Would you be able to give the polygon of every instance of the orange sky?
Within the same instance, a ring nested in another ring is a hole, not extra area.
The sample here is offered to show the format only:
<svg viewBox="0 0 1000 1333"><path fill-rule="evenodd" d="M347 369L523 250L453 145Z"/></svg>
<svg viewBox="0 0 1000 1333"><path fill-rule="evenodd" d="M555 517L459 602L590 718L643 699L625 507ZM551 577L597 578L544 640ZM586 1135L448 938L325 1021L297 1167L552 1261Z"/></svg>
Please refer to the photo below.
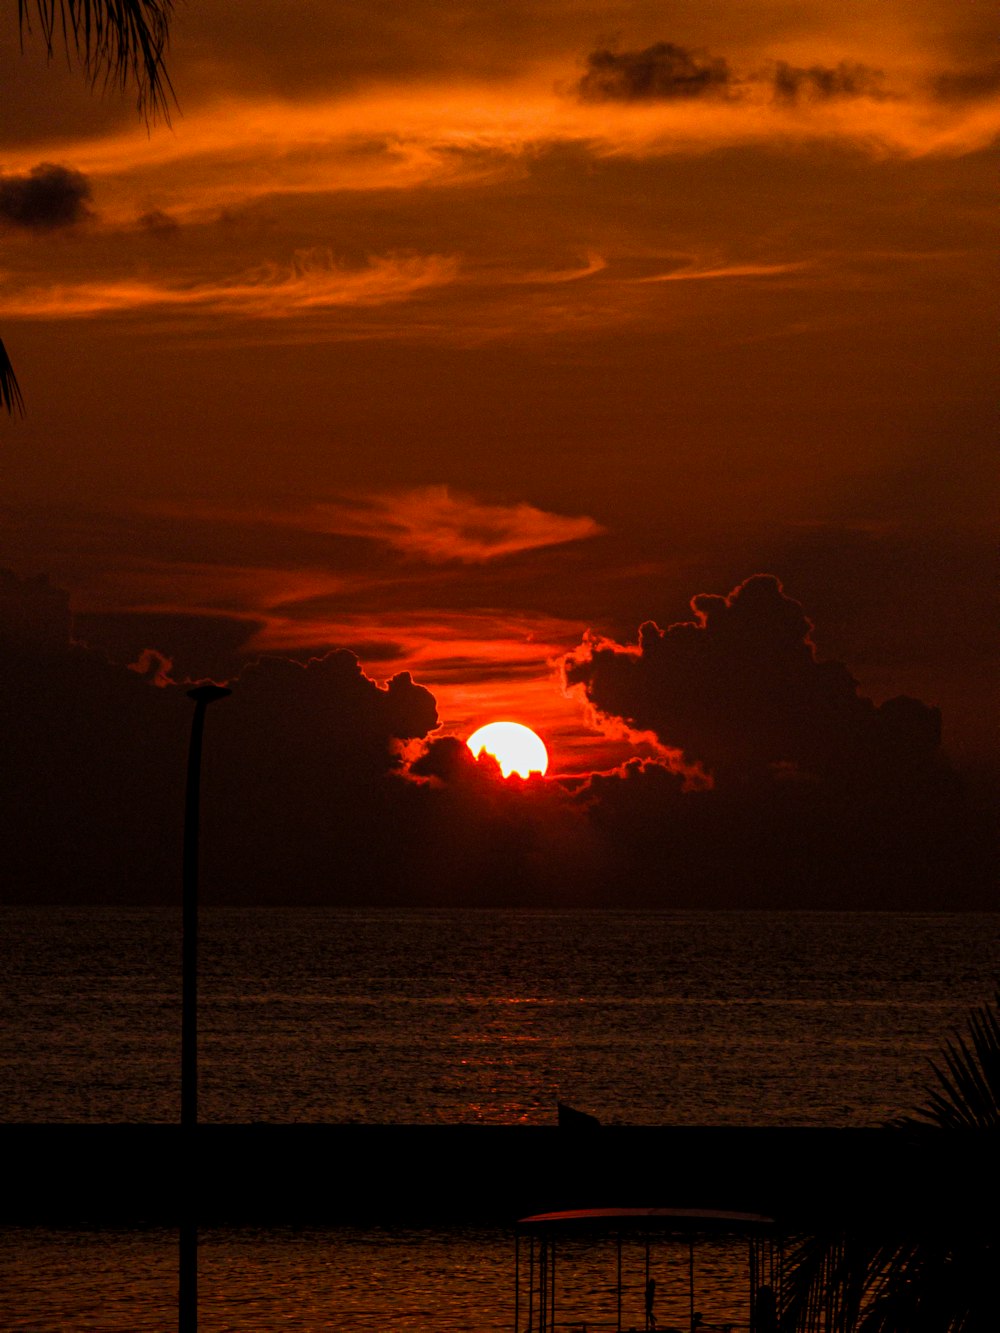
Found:
<svg viewBox="0 0 1000 1333"><path fill-rule="evenodd" d="M29 40L19 56L12 7L2 18L5 113L0 131L0 325L29 407L25 421L0 423L0 565L23 575L45 572L71 592L79 634L123 663L154 647L189 675L226 674L260 651L307 655L347 645L378 680L405 669L434 692L445 731L461 734L499 715L530 722L544 734L556 770L589 771L632 753L589 727L584 703L561 692L555 663L588 631L632 641L642 620L682 621L693 593L724 593L754 572L773 571L814 620L820 654L844 660L876 701L905 691L944 709L946 746L963 763L993 759L988 628L995 520L995 141L1000 122L1000 69L989 7L938 0L732 4L519 0L293 7L275 0L194 0L177 10L169 66L180 104L170 126L143 127L130 104L91 95L82 77ZM57 168L26 215L17 188L45 163Z"/></svg>

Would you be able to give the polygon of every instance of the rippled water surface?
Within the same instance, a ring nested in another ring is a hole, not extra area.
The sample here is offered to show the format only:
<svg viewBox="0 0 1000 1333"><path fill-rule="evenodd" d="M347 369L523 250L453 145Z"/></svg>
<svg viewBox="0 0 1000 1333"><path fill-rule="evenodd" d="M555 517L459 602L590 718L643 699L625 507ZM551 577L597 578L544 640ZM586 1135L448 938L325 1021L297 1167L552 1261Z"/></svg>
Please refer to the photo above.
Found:
<svg viewBox="0 0 1000 1333"><path fill-rule="evenodd" d="M354 1231L346 1228L310 1231L247 1229L203 1231L199 1251L199 1333L271 1333L282 1328L308 1333L498 1333L515 1328L514 1239L502 1229ZM71 1232L26 1229L0 1233L0 1328L39 1333L159 1333L176 1326L177 1235L166 1230ZM615 1242L571 1241L560 1248L556 1282L557 1322L577 1332L585 1319L590 1330L617 1326ZM707 1239L698 1244L695 1261L696 1296L707 1317L747 1327L746 1243L733 1237ZM661 1324L688 1325L688 1249L682 1241L662 1241L651 1247L649 1271L657 1281L656 1307ZM622 1247L623 1327L642 1327L645 1257L642 1245L632 1242ZM519 1327L527 1327L527 1257L523 1254Z"/></svg>
<svg viewBox="0 0 1000 1333"><path fill-rule="evenodd" d="M1000 966L1000 915L248 911L203 912L201 1010L202 1119L282 1121L553 1123L557 1099L571 1102L612 1123L870 1125L910 1107L920 1098L928 1061L971 1006L989 998ZM159 911L6 909L0 916L2 1119L9 1121L171 1121L179 1112L180 931L175 915ZM275 1329L484 1333L513 1327L513 1239L503 1231L296 1231L229 1228L201 1234L201 1333L270 1333ZM176 1326L177 1235L164 1230L62 1231L16 1227L0 1233L0 1329L55 1333L153 1333ZM561 1255L559 1319L615 1320L612 1252L584 1247ZM743 1320L744 1252L715 1244L699 1248L699 1301L716 1322ZM686 1269L668 1247L653 1257L661 1322L686 1326ZM624 1327L643 1327L641 1259L627 1255Z"/></svg>
<svg viewBox="0 0 1000 1333"><path fill-rule="evenodd" d="M211 1121L300 1121L443 1123L551 1123L557 1099L583 1107L610 1123L868 1125L912 1106L926 1078L926 1063L971 1006L990 997L1000 965L1000 916L936 914L360 912L291 910L206 910L202 922L201 1044L202 1118ZM161 910L8 909L1 915L0 972L6 1020L0 1029L0 1056L5 1072L1 1117L8 1121L171 1121L179 1115L180 933L177 917Z"/></svg>

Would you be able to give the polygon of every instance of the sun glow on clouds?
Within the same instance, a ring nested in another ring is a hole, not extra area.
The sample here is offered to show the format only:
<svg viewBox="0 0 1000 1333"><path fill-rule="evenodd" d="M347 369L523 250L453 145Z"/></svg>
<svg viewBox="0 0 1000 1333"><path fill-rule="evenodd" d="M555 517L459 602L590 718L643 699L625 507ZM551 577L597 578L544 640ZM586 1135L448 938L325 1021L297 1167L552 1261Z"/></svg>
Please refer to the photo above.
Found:
<svg viewBox="0 0 1000 1333"><path fill-rule="evenodd" d="M520 723L509 721L498 721L479 728L467 740L468 749L477 757L484 751L497 759L504 777L517 773L526 779L533 773L545 774L548 767L548 754L544 744L536 732Z"/></svg>
<svg viewBox="0 0 1000 1333"><path fill-rule="evenodd" d="M918 75L881 95L781 100L767 83L737 79L723 96L586 101L574 93L572 56L525 76L464 84L431 82L295 101L248 97L213 99L187 108L171 132L147 136L140 126L112 135L49 142L45 159L70 165L99 184L98 212L115 225L134 219L136 194L168 199L172 215L188 220L268 196L477 185L525 173L529 155L556 145L575 145L599 156L629 155L640 158L711 151L726 146L827 140L848 143L876 154L960 154L988 147L1000 127L997 100L973 103L935 99ZM40 149L13 147L5 153L5 171L17 174L37 166Z"/></svg>
<svg viewBox="0 0 1000 1333"><path fill-rule="evenodd" d="M580 622L513 610L433 610L343 614L318 608L306 619L265 611L256 618L264 622L243 649L249 658L259 654L320 655L336 645L356 650L368 675L382 681L405 669L434 693L444 734L467 737L484 717L520 717L548 739L553 764L562 772L612 766L633 748L618 735L610 737L606 727L594 725L591 708L578 692L564 691L557 664L563 654L576 646L585 628Z"/></svg>
<svg viewBox="0 0 1000 1333"><path fill-rule="evenodd" d="M261 527L285 526L349 541L336 549L351 553L338 567L256 567L118 559L90 598L75 600L76 611L213 618L238 622L247 628L240 655L319 656L337 646L356 652L368 674L382 681L404 670L433 691L446 734L465 736L485 717L519 716L548 738L561 771L579 766L573 759L589 729L585 702L564 695L555 663L578 643L586 626L578 621L504 605L475 607L449 605L452 588L467 588L468 565L508 563L513 579L527 578L548 549L597 536L604 529L591 517L555 514L524 502L504 503L480 499L440 484L389 492L336 497L304 510L263 514L216 510L173 515L235 532L248 542ZM593 765L594 751L579 757L579 765ZM151 644L169 654L169 642Z"/></svg>
<svg viewBox="0 0 1000 1333"><path fill-rule="evenodd" d="M435 695L443 734L466 737L484 717L520 717L547 738L553 764L561 773L616 765L633 748L594 724L590 707L578 692L564 692L556 663L579 642L585 627L580 622L504 608L491 610L425 609L407 611L384 606L385 589L376 579L352 581L323 570L246 569L234 567L164 565L146 570L118 570L108 582L73 600L75 612L181 615L239 622L247 627L241 655L246 660L275 655L303 660L341 646L356 652L367 675L381 683L405 670ZM380 610L337 610L364 592Z"/></svg>

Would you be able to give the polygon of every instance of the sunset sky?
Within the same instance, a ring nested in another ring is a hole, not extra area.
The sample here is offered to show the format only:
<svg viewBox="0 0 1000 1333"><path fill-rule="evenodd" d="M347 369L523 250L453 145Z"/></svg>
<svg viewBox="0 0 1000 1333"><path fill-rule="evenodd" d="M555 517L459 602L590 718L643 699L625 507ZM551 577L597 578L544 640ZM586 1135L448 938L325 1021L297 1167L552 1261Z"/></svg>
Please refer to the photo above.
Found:
<svg viewBox="0 0 1000 1333"><path fill-rule="evenodd" d="M123 668L150 648L171 679L230 678L262 652L300 659L347 647L378 683L407 670L435 698L440 739L507 716L543 734L555 773L586 775L639 755L706 764L667 719L637 744L640 710L602 701L579 662L582 641L636 645L640 624L692 621L691 597L728 594L756 573L773 574L811 623L816 660L844 663L867 701L906 695L942 710L945 755L962 772L996 771L995 674L991 649L996 498L996 138L1000 123L1000 67L992 8L962 0L619 3L559 0L386 3L189 0L176 9L168 67L179 102L169 124L144 125L130 100L91 93L83 76L29 35L19 55L15 5L3 12L4 114L0 123L0 327L28 405L25 419L0 422L0 564L22 580L42 574L69 593L75 637ZM559 667L573 653L578 683L567 693Z"/></svg>

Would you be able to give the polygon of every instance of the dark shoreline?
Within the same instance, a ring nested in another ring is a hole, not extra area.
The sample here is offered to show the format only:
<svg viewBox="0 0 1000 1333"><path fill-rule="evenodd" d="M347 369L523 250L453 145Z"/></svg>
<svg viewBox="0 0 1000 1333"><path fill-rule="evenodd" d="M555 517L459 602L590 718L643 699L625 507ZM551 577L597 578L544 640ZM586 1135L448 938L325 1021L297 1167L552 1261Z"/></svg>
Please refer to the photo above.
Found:
<svg viewBox="0 0 1000 1333"><path fill-rule="evenodd" d="M199 1222L206 1225L334 1224L395 1225L511 1224L529 1213L567 1208L647 1206L750 1211L774 1216L787 1230L842 1221L887 1226L951 1213L970 1180L995 1177L984 1134L959 1132L802 1128L606 1127L589 1131L520 1126L292 1125L202 1125L192 1132L170 1125L10 1125L0 1126L0 1148L7 1178L0 1196L0 1223L7 1225L173 1225L193 1193Z"/></svg>

